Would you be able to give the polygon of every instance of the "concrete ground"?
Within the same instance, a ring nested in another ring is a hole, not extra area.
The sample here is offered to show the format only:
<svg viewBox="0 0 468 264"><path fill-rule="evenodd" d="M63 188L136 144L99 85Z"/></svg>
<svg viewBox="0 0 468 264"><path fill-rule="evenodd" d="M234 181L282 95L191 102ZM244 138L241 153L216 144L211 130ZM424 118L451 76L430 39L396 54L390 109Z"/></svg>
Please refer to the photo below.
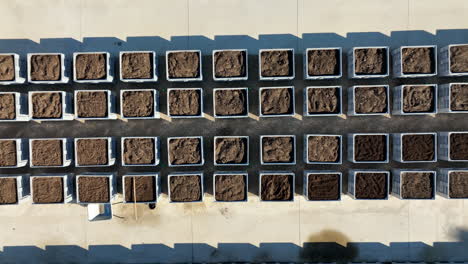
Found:
<svg viewBox="0 0 468 264"><path fill-rule="evenodd" d="M460 200L447 200L438 196L432 201L402 201L392 197L387 201L355 201L344 195L342 202L308 202L301 196L302 172L306 169L333 169L346 172L348 168L379 168L404 167L395 162L385 165L359 166L346 162L341 166L309 166L302 163L302 141L304 133L406 132L468 130L467 115L439 115L435 117L301 118L302 88L311 85L340 85L347 87L356 84L446 83L452 81L468 81L468 78L430 78L411 80L386 79L367 81L338 80L332 81L302 81L302 56L296 55L296 80L279 82L258 82L255 53L261 48L294 48L299 55L308 47L341 46L347 51L352 46L386 45L396 48L402 45L468 43L468 2L461 0L401 0L329 1L231 0L227 1L187 0L160 1L90 0L73 1L59 0L13 1L1 0L0 52L16 52L23 56L28 52L61 51L70 56L76 50L106 50L116 56L120 50L156 50L160 56L160 76L164 71L163 53L169 49L201 49L204 53L204 74L208 80L202 83L176 84L167 82L163 76L157 84L144 85L116 83L112 86L73 84L55 86L31 85L0 87L1 91L19 91L61 89L69 91L80 88L111 88L117 92L121 89L156 87L164 97L167 87L204 87L207 114L211 115L212 87L250 87L252 118L245 120L214 121L210 119L170 121L166 120L124 122L120 121L35 123L0 125L0 138L18 137L155 136L205 135L206 166L195 168L205 172L206 202L194 204L168 204L166 173L176 170L166 168L167 160L163 155L162 166L154 168L125 169L118 166L102 169L36 169L0 170L0 174L57 172L118 171L119 177L129 171L160 171L163 177L163 194L156 210L149 210L147 206L137 205L137 221L133 206L121 204L120 194L113 205L114 218L110 221L88 222L86 208L75 204L63 205L32 205L29 197L19 205L0 207L0 262L33 263L68 262L130 262L134 263L179 262L360 261L468 261L468 233L467 202ZM249 169L249 202L228 204L213 202L211 176L214 170L240 170L248 168L215 168L212 163L212 138L216 135L251 135L251 165ZM249 48L249 82L217 83L212 81L209 54L214 48ZM257 120L257 90L259 86L295 85L297 118ZM298 166L260 166L258 159L258 137L262 134L295 134L298 138ZM294 203L260 203L257 194L258 170L293 170L296 174L296 195ZM439 162L434 164L403 166L411 168L463 167L467 164ZM161 101L161 109L165 109L165 100Z"/></svg>

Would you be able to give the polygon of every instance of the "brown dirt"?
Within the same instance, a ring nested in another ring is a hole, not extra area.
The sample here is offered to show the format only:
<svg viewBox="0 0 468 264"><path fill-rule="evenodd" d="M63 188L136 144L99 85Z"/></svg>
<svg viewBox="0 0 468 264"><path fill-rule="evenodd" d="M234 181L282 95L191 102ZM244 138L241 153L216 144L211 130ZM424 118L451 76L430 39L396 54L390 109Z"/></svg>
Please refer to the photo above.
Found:
<svg viewBox="0 0 468 264"><path fill-rule="evenodd" d="M124 145L123 156L125 164L137 165L148 164L154 164L155 160L155 144L154 139L150 138L131 138L124 140Z"/></svg>
<svg viewBox="0 0 468 264"><path fill-rule="evenodd" d="M451 172L449 176L450 177L449 194L451 198L468 198L468 172L464 172L460 171L461 172Z"/></svg>
<svg viewBox="0 0 468 264"><path fill-rule="evenodd" d="M356 113L383 113L387 112L388 107L387 102L388 94L387 96L387 91L386 87L378 86L373 87L355 87L355 109Z"/></svg>
<svg viewBox="0 0 468 264"><path fill-rule="evenodd" d="M64 200L64 187L63 178L59 177L37 177L33 179L32 183L33 203L62 203Z"/></svg>
<svg viewBox="0 0 468 264"><path fill-rule="evenodd" d="M15 119L16 115L15 95L13 94L0 94L0 120L11 120Z"/></svg>
<svg viewBox="0 0 468 264"><path fill-rule="evenodd" d="M154 95L152 91L125 91L122 96L122 112L124 117L148 117L154 115Z"/></svg>
<svg viewBox="0 0 468 264"><path fill-rule="evenodd" d="M76 78L79 80L95 80L106 79L107 75L107 69L106 54L102 53L97 53L95 54L80 54L76 56Z"/></svg>
<svg viewBox="0 0 468 264"><path fill-rule="evenodd" d="M199 138L180 138L176 139L171 139L169 142L169 158L170 164L174 165L191 164L200 164L202 160L201 153L201 142Z"/></svg>
<svg viewBox="0 0 468 264"><path fill-rule="evenodd" d="M261 178L261 199L265 201L288 201L293 199L293 175L287 175L273 174L275 175L264 174Z"/></svg>
<svg viewBox="0 0 468 264"><path fill-rule="evenodd" d="M268 163L289 163L294 161L294 154L295 150L293 145L295 140L291 137L263 137L262 142L262 156L263 162Z"/></svg>
<svg viewBox="0 0 468 264"><path fill-rule="evenodd" d="M199 52L176 52L174 53L168 53L168 72L170 78L196 78L200 76L200 72L201 70L199 66L200 62Z"/></svg>
<svg viewBox="0 0 468 264"><path fill-rule="evenodd" d="M246 75L246 55L245 51L222 51L214 53L214 55L215 75L218 78L243 77L247 76Z"/></svg>
<svg viewBox="0 0 468 264"><path fill-rule="evenodd" d="M356 173L355 186L355 197L358 199L384 199L388 196L387 183L388 185L387 178L387 174L383 173Z"/></svg>
<svg viewBox="0 0 468 264"><path fill-rule="evenodd" d="M387 152L388 150L386 144L387 144L385 135L356 135L355 138L354 153L355 157L354 157L356 161L385 161L387 156Z"/></svg>
<svg viewBox="0 0 468 264"><path fill-rule="evenodd" d="M261 77L285 77L293 75L293 54L291 51L281 50L273 50L271 51L263 51L260 56L261 56Z"/></svg>
<svg viewBox="0 0 468 264"><path fill-rule="evenodd" d="M434 111L435 104L434 87L432 86L403 86L403 112L407 113L418 112L430 112Z"/></svg>
<svg viewBox="0 0 468 264"><path fill-rule="evenodd" d="M182 176L173 176L169 178L170 184L170 200L173 202L186 202L201 201L202 197L201 177L197 175L184 175Z"/></svg>
<svg viewBox="0 0 468 264"><path fill-rule="evenodd" d="M247 114L247 94L245 90L233 89L228 90L217 90L215 93L215 111L216 115L223 116L228 116L243 115Z"/></svg>
<svg viewBox="0 0 468 264"><path fill-rule="evenodd" d="M0 177L0 204L14 204L18 202L17 183L17 182L16 178L12 178Z"/></svg>
<svg viewBox="0 0 468 264"><path fill-rule="evenodd" d="M108 117L108 105L107 96L106 92L78 92L76 96L76 100L77 110L78 117L85 118L91 118Z"/></svg>
<svg viewBox="0 0 468 264"><path fill-rule="evenodd" d="M454 73L461 73L468 72L468 45L462 45L464 46L459 46L451 47L450 50L450 71Z"/></svg>
<svg viewBox="0 0 468 264"><path fill-rule="evenodd" d="M125 202L135 202L134 191L136 188L136 202L156 202L155 176L133 176L131 177L125 177Z"/></svg>
<svg viewBox="0 0 468 264"><path fill-rule="evenodd" d="M435 139L433 135L404 135L402 138L402 157L403 161L430 161L434 159L435 153Z"/></svg>
<svg viewBox="0 0 468 264"><path fill-rule="evenodd" d="M380 75L388 73L387 66L387 59L388 61L386 49L382 48L370 48L368 49L356 49L354 54L355 58L355 75Z"/></svg>
<svg viewBox="0 0 468 264"><path fill-rule="evenodd" d="M434 194L434 174L429 172L428 173L412 172L406 172L402 174L401 189L401 196L406 199L429 199L433 198Z"/></svg>
<svg viewBox="0 0 468 264"><path fill-rule="evenodd" d="M310 136L308 139L308 160L311 162L335 162L339 160L340 156L340 138L333 136Z"/></svg>
<svg viewBox="0 0 468 264"><path fill-rule="evenodd" d="M339 50L328 49L330 50L310 50L308 53L308 76L321 76L338 75L340 72L339 66L340 66Z"/></svg>
<svg viewBox="0 0 468 264"><path fill-rule="evenodd" d="M31 80L36 81L57 81L61 79L61 62L60 55L32 55L31 58L31 67L30 72Z"/></svg>
<svg viewBox="0 0 468 264"><path fill-rule="evenodd" d="M468 160L468 134L460 133L450 134L450 158L453 160Z"/></svg>
<svg viewBox="0 0 468 264"><path fill-rule="evenodd" d="M32 165L37 166L59 166L63 165L63 157L62 140L32 140L32 155L31 159Z"/></svg>
<svg viewBox="0 0 468 264"><path fill-rule="evenodd" d="M216 163L221 164L239 164L246 163L247 159L247 138L217 138L215 144L215 155Z"/></svg>
<svg viewBox="0 0 468 264"><path fill-rule="evenodd" d="M33 118L49 118L47 119L62 118L62 97L60 93L56 93L50 92L52 93L34 93L32 96L32 105L33 109L32 112Z"/></svg>
<svg viewBox="0 0 468 264"><path fill-rule="evenodd" d="M154 70L153 69L153 53L123 53L122 56L122 63L121 67L122 73L122 79L152 79Z"/></svg>
<svg viewBox="0 0 468 264"><path fill-rule="evenodd" d="M450 91L450 109L453 111L468 111L468 85L464 84L455 84L451 86Z"/></svg>
<svg viewBox="0 0 468 264"><path fill-rule="evenodd" d="M318 114L339 113L340 107L339 88L313 88L308 90L308 114Z"/></svg>
<svg viewBox="0 0 468 264"><path fill-rule="evenodd" d="M263 115L270 115L291 114L293 111L293 101L292 96L293 96L291 88L275 88L273 89L266 89L262 90L261 95L261 111Z"/></svg>
<svg viewBox="0 0 468 264"><path fill-rule="evenodd" d="M247 192L246 179L245 175L217 175L215 178L215 197L216 201L242 201L246 200L247 196Z"/></svg>
<svg viewBox="0 0 468 264"><path fill-rule="evenodd" d="M77 159L79 165L106 165L108 162L108 143L107 139L81 139L77 141L76 146Z"/></svg>
<svg viewBox="0 0 468 264"><path fill-rule="evenodd" d="M0 81L13 81L15 78L15 71L14 56L12 55L0 55Z"/></svg>
<svg viewBox="0 0 468 264"><path fill-rule="evenodd" d="M169 96L169 111L170 115L177 116L197 116L201 114L201 95L200 91L196 90L171 90Z"/></svg>
<svg viewBox="0 0 468 264"><path fill-rule="evenodd" d="M434 53L433 48L403 48L402 51L402 67L403 73L408 74L425 74L434 73L435 69L435 62L433 61Z"/></svg>
<svg viewBox="0 0 468 264"><path fill-rule="evenodd" d="M106 203L110 201L109 177L93 176L80 176L78 183L78 193L80 202L95 203Z"/></svg>
<svg viewBox="0 0 468 264"><path fill-rule="evenodd" d="M340 199L340 174L308 174L308 200L336 200Z"/></svg>
<svg viewBox="0 0 468 264"><path fill-rule="evenodd" d="M0 167L12 166L16 166L17 162L16 141L12 140L0 140Z"/></svg>

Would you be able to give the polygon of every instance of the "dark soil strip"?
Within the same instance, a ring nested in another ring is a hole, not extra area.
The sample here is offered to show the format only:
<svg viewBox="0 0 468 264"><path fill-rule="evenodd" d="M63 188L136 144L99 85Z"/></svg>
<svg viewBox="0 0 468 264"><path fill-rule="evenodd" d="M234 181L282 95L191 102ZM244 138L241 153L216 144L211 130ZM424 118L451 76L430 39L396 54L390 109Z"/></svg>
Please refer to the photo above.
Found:
<svg viewBox="0 0 468 264"><path fill-rule="evenodd" d="M313 201L330 200L340 200L340 185L341 183L339 174L308 174L308 199Z"/></svg>
<svg viewBox="0 0 468 264"><path fill-rule="evenodd" d="M275 175L264 174L261 178L261 199L264 201L289 201L293 200L293 175L287 175L273 174Z"/></svg>

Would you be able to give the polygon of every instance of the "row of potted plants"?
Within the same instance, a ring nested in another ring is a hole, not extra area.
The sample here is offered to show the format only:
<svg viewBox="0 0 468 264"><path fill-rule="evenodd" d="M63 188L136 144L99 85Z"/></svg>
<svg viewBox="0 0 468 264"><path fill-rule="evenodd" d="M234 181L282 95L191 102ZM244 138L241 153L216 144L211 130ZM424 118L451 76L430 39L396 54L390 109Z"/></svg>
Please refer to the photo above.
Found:
<svg viewBox="0 0 468 264"><path fill-rule="evenodd" d="M433 45L417 46L402 46L392 51L393 61L393 76L398 77L424 77L437 75L437 67L438 63L442 76L461 76L468 75L468 65L466 61L468 54L468 44L447 45L440 50L440 62L437 61L437 46ZM352 78L381 78L390 76L390 49L387 45L376 47L355 47L348 51L348 75ZM114 65L111 61L111 54L107 52L79 52L73 53L73 81L80 83L108 83L114 80ZM66 69L66 59L64 53L29 53L27 57L28 70L27 75L28 82L46 84L67 83L69 79ZM119 56L119 75L121 81L128 82L158 82L157 56L155 51L120 51ZM342 49L338 47L329 47L325 48L310 48L305 51L304 58L304 79L333 79L342 77ZM295 78L295 61L294 49L260 49L258 54L259 74L259 80L289 80ZM166 52L166 77L168 81L178 81L183 82L203 80L202 65L202 54L200 50L173 50ZM248 79L248 51L244 49L233 49L229 50L216 50L212 51L213 65L213 80L218 81L236 81ZM23 83L26 79L21 77L20 70L19 55L14 53L1 53L0 62L3 70L0 74L0 84L14 84Z"/></svg>
<svg viewBox="0 0 468 264"><path fill-rule="evenodd" d="M113 166L116 162L117 151L116 146L116 139L111 137L95 137L93 138L49 138L23 139L0 139L0 168L12 168L25 167L29 162L30 168L69 167L74 162L75 167L104 167ZM449 132L435 133L393 133L393 160L403 163L437 162L437 159L453 162L468 162L468 132ZM357 133L347 135L347 159L354 163L388 163L390 159L390 133ZM344 140L342 135L318 134L306 134L304 138L303 160L307 164L342 164ZM120 156L122 166L157 166L160 162L160 137L121 137ZM259 153L261 165L296 165L296 136L292 135L260 135ZM187 166L203 166L205 162L203 137L199 136L167 138L167 154L169 167ZM213 143L214 166L249 166L249 136L216 136Z"/></svg>
<svg viewBox="0 0 468 264"><path fill-rule="evenodd" d="M120 91L120 110L117 115L116 95L110 90L75 90L73 95L64 91L31 91L27 95L16 92L0 92L0 122L26 121L100 120L111 119L156 119L160 117L159 106L159 92L154 89L132 89ZM412 85L401 85L393 88L393 110L390 109L390 89L388 85L359 85L348 88L348 115L353 116L368 115L420 115L442 113L468 113L468 107L467 99L468 93L468 83L451 83L438 86L434 84ZM343 90L341 86L309 86L304 91L303 114L308 117L335 116L343 114ZM204 118L203 88L169 88L167 92L167 115L171 118ZM296 115L295 106L295 94L294 87L263 87L258 90L259 102L259 117L288 117ZM213 114L215 118L249 118L249 88L214 88L213 93ZM441 101L439 110L437 101Z"/></svg>
<svg viewBox="0 0 468 264"><path fill-rule="evenodd" d="M390 194L402 200L434 200L436 193L448 199L468 199L468 169L439 169L439 170L399 169L392 170L392 183L390 184L390 171L380 170L348 170L347 192L354 200L387 200ZM116 194L116 182L117 178L115 173L84 173L79 175L67 174L9 175L0 175L0 205L14 205L30 195L34 204L62 204L74 202L81 204L111 204ZM342 173L337 171L316 170L303 172L303 196L308 201L340 201L342 197ZM160 201L161 189L161 175L156 172L130 173L122 176L123 203L140 203L153 204ZM286 171L260 171L258 185L260 202L281 202L294 201L295 195L295 173ZM181 203L204 202L204 172L177 172L168 174L168 198L171 203ZM246 202L248 198L249 186L248 173L243 171L233 171L231 172L214 172L212 180L214 193L213 197L215 202Z"/></svg>

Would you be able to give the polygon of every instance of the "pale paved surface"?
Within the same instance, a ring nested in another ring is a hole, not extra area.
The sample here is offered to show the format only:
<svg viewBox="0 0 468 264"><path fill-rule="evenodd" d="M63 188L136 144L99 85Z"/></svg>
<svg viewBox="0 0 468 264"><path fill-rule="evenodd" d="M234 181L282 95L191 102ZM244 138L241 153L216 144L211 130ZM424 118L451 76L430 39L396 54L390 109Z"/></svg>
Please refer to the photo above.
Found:
<svg viewBox="0 0 468 264"><path fill-rule="evenodd" d="M400 201L394 198L384 202L353 201L345 196L341 203L309 203L297 195L294 203L259 203L257 196L251 194L249 202L229 205L213 203L209 194L204 204L182 205L168 204L165 195L155 211L151 211L141 205L138 209L139 220L134 221L133 206L118 204L114 206L114 220L90 223L86 219L86 208L77 205L57 206L31 206L29 198L19 206L0 208L0 262L12 261L25 263L58 261L95 262L111 261L122 262L286 261L301 261L317 251L309 251L308 242L337 242L330 250L320 251L321 255L366 261L413 260L467 260L468 222L466 201L449 201L439 197L434 201ZM208 54L212 48L235 48L248 47L252 53L262 47L294 47L300 52L307 47L332 45L346 47L365 45L443 44L468 42L467 30L451 30L468 28L468 3L462 0L430 1L387 0L347 1L280 1L274 0L210 1L204 0L138 1L138 6L128 0L112 1L93 0L71 1L44 0L32 1L12 1L4 0L0 2L1 16L0 38L21 40L0 40L0 51L17 51L22 54L29 51L62 50L68 54L74 50L89 50L97 47L114 52L128 48L154 49L160 52L170 49L200 48ZM406 131L424 130L431 127L428 121L421 129L416 123L404 128L397 119L393 132L402 127ZM354 127L368 131L382 131L377 125L357 120ZM464 116L458 116L454 129L468 130ZM18 131L22 136L36 133L42 136L53 128L48 126L41 130L36 131ZM318 126L316 132L330 132L335 129ZM1 137L10 137L12 130L0 130ZM130 124L121 134L135 134ZM267 132L274 125L267 123L260 131ZM432 128L445 129L446 120ZM44 38L70 38L59 40L44 40ZM295 86L304 86L304 82L296 81ZM225 37L221 35L242 35L233 37ZM101 126L102 133L110 133ZM194 128L199 135L202 130ZM346 125L342 119L339 124ZM251 120L249 125L256 126Z"/></svg>

